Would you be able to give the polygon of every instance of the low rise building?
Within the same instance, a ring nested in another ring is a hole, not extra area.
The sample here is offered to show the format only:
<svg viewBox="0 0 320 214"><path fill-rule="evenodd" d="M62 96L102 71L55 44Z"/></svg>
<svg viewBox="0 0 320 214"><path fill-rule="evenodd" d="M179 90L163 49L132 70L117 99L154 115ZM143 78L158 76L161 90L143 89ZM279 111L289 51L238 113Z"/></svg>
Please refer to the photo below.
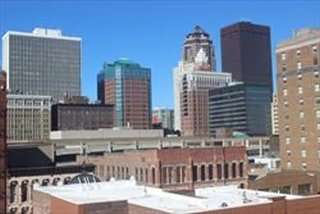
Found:
<svg viewBox="0 0 320 214"><path fill-rule="evenodd" d="M13 94L8 94L7 113L7 131L8 143L24 143L38 141L44 141L48 140L51 128L51 106L52 100L50 96L31 95Z"/></svg>
<svg viewBox="0 0 320 214"><path fill-rule="evenodd" d="M245 187L247 179L247 160L245 147L237 146L232 146L224 147L220 146L213 148L179 148L157 149L129 151L106 154L102 156L82 156L78 158L78 163L86 162L96 165L96 175L103 180L110 180L112 177L118 179L127 179L134 175L138 183L161 188L171 191L192 191L197 187L215 185L221 185L232 184Z"/></svg>
<svg viewBox="0 0 320 214"><path fill-rule="evenodd" d="M155 214L178 213L211 214L247 214L251 213L272 214L311 214L318 213L320 206L320 196L310 196L306 197L240 189L234 186L197 188L195 191L195 197L169 193L161 189L137 185L133 179L128 181L116 181L81 184L73 184L55 187L36 187L33 193L34 203L34 214L59 214L63 213L74 214L91 214L95 213L114 214Z"/></svg>
<svg viewBox="0 0 320 214"><path fill-rule="evenodd" d="M103 128L112 128L114 125L114 110L113 105L97 104L93 104L73 103L63 104L59 103L52 106L51 116L52 120L52 124L51 129L54 130L89 130Z"/></svg>

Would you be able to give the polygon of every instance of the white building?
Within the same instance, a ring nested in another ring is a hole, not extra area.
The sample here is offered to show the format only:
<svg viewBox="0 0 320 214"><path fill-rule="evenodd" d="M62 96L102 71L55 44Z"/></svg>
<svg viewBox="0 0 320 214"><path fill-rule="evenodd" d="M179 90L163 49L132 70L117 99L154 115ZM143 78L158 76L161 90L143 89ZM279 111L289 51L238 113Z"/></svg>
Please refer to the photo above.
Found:
<svg viewBox="0 0 320 214"><path fill-rule="evenodd" d="M42 95L51 96L60 100L66 94L78 97L81 93L81 38L75 37L64 36L60 30L54 29L35 28L32 33L26 32L7 31L2 38L2 69L7 72L7 87L11 93L15 93L33 95Z"/></svg>
<svg viewBox="0 0 320 214"><path fill-rule="evenodd" d="M153 109L152 114L152 123L155 124L161 123L162 127L170 130L174 130L174 111L171 109L161 107L157 107Z"/></svg>

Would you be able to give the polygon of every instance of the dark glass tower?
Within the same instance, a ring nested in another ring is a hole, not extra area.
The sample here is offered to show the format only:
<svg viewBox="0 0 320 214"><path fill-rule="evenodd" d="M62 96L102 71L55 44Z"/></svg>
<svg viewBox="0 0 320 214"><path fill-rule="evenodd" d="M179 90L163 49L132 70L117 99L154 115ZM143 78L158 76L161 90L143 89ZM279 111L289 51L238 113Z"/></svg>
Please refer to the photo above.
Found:
<svg viewBox="0 0 320 214"><path fill-rule="evenodd" d="M221 29L222 66L222 71L225 72L232 73L233 80L251 84L268 85L272 93L272 70L271 53L270 30L268 26L259 25L248 22L240 22L227 26Z"/></svg>

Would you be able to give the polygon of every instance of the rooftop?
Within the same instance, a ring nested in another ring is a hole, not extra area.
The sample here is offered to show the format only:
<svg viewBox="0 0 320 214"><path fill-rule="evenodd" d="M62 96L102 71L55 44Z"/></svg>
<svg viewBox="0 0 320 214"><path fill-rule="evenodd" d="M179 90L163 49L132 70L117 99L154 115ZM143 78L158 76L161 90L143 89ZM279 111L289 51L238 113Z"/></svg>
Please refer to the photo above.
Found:
<svg viewBox="0 0 320 214"><path fill-rule="evenodd" d="M285 195L281 194L249 190L239 189L235 186L214 187L195 189L195 197L187 196L166 192L158 188L149 187L136 185L136 181L132 178L129 180L115 181L85 184L73 184L61 186L49 186L43 187L35 186L35 191L39 191L72 203L80 205L85 204L127 200L129 204L137 205L170 213L190 213L221 209L240 206L256 204L268 203L272 202L271 198L286 197L287 200L301 198L300 196Z"/></svg>

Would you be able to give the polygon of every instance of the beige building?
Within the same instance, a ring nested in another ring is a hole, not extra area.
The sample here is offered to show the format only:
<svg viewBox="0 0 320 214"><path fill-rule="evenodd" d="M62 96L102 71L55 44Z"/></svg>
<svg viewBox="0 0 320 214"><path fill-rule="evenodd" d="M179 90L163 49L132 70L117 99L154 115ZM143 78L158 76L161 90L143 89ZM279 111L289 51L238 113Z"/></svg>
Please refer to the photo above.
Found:
<svg viewBox="0 0 320 214"><path fill-rule="evenodd" d="M271 115L272 131L272 135L279 135L279 115L278 102L278 98L276 93L275 95L274 93L273 98L271 105Z"/></svg>
<svg viewBox="0 0 320 214"><path fill-rule="evenodd" d="M320 79L319 75L320 69L319 63L320 57L320 29L303 29L296 31L292 38L279 44L276 49L277 59L277 70L279 113L280 152L282 169L320 170Z"/></svg>
<svg viewBox="0 0 320 214"><path fill-rule="evenodd" d="M182 58L177 67L175 67L173 72L174 86L174 107L175 129L181 131L182 135L187 136L208 136L208 92L210 88L226 86L227 82L231 82L231 74L229 73L215 72L215 62L214 49L210 35L198 26L196 26L193 32L187 35L184 42Z"/></svg>
<svg viewBox="0 0 320 214"><path fill-rule="evenodd" d="M32 141L41 141L49 139L49 135L51 128L51 118L50 114L51 110L51 96L27 95L22 95L8 94L7 115L7 129L8 143L24 143Z"/></svg>

